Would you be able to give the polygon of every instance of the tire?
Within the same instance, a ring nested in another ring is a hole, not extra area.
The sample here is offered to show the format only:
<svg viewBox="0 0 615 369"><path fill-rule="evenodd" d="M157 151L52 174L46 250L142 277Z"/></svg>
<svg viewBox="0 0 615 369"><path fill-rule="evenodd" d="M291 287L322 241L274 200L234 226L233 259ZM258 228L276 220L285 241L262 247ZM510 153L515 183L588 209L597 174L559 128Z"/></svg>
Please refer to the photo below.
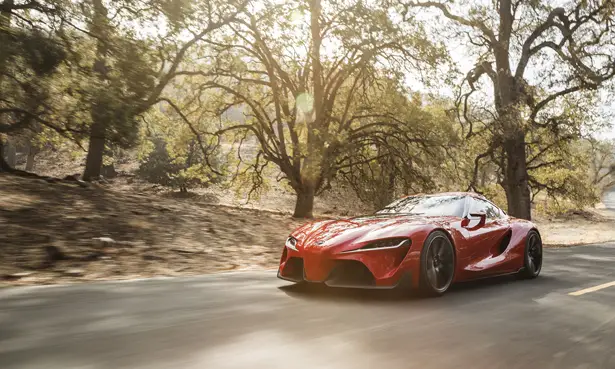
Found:
<svg viewBox="0 0 615 369"><path fill-rule="evenodd" d="M543 252L543 248L540 234L535 230L533 229L528 232L526 239L524 253L524 266L518 275L523 279L535 279L540 273L542 268Z"/></svg>
<svg viewBox="0 0 615 369"><path fill-rule="evenodd" d="M442 231L433 231L425 241L421 252L420 275L420 286L422 294L428 296L442 296L450 287L454 278L456 262L456 257L454 247L451 242L446 233Z"/></svg>

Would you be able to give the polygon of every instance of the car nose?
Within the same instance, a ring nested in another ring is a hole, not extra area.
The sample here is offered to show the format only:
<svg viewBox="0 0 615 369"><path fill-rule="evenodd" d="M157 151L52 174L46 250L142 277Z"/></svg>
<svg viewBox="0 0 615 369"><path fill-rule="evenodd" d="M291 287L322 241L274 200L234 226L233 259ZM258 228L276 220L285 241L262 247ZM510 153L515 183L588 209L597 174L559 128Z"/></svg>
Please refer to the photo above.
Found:
<svg viewBox="0 0 615 369"><path fill-rule="evenodd" d="M314 242L303 246L302 255L304 262L305 279L312 282L323 282L328 276L333 266L334 261L331 258L331 250L328 248Z"/></svg>

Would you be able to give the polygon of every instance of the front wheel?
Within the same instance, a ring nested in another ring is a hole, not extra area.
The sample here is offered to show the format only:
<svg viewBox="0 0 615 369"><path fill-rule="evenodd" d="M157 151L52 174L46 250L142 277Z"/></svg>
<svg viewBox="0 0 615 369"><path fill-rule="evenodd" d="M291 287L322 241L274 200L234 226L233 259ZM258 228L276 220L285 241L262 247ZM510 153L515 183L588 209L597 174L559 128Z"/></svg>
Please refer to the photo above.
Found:
<svg viewBox="0 0 615 369"><path fill-rule="evenodd" d="M440 296L446 292L452 283L455 269L455 254L453 246L446 234L442 231L434 231L426 240L421 255L421 289L425 294L433 296Z"/></svg>
<svg viewBox="0 0 615 369"><path fill-rule="evenodd" d="M542 243L540 235L537 231L532 229L528 233L526 241L524 256L524 267L520 274L521 278L531 279L536 278L540 273L542 266Z"/></svg>

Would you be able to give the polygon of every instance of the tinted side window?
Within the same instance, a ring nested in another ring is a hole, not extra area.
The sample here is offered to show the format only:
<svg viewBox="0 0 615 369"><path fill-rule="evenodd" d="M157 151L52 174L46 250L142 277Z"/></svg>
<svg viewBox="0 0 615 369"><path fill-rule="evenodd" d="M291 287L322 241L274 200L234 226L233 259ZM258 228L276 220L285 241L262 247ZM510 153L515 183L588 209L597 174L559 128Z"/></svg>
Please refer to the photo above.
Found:
<svg viewBox="0 0 615 369"><path fill-rule="evenodd" d="M488 204L471 197L470 200L471 201L470 206L469 213L480 213L482 212L487 213L486 205Z"/></svg>
<svg viewBox="0 0 615 369"><path fill-rule="evenodd" d="M496 219L501 217L501 213L498 208L486 201L480 199L472 198L472 201L470 209L470 213L475 213L484 212L487 216L488 219Z"/></svg>

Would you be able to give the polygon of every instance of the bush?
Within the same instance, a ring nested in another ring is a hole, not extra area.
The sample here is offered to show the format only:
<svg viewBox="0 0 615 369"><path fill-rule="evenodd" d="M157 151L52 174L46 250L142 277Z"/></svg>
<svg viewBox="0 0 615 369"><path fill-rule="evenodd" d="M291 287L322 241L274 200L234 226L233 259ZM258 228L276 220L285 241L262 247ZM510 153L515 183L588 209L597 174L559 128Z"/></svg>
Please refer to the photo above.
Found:
<svg viewBox="0 0 615 369"><path fill-rule="evenodd" d="M211 171L203 162L202 155L192 146L186 157L174 157L169 154L166 141L161 138L154 138L150 140L153 148L141 163L137 171L137 175L150 183L154 183L173 188L178 188L182 192L187 192L189 188L202 187L206 187L216 181L216 178Z"/></svg>

